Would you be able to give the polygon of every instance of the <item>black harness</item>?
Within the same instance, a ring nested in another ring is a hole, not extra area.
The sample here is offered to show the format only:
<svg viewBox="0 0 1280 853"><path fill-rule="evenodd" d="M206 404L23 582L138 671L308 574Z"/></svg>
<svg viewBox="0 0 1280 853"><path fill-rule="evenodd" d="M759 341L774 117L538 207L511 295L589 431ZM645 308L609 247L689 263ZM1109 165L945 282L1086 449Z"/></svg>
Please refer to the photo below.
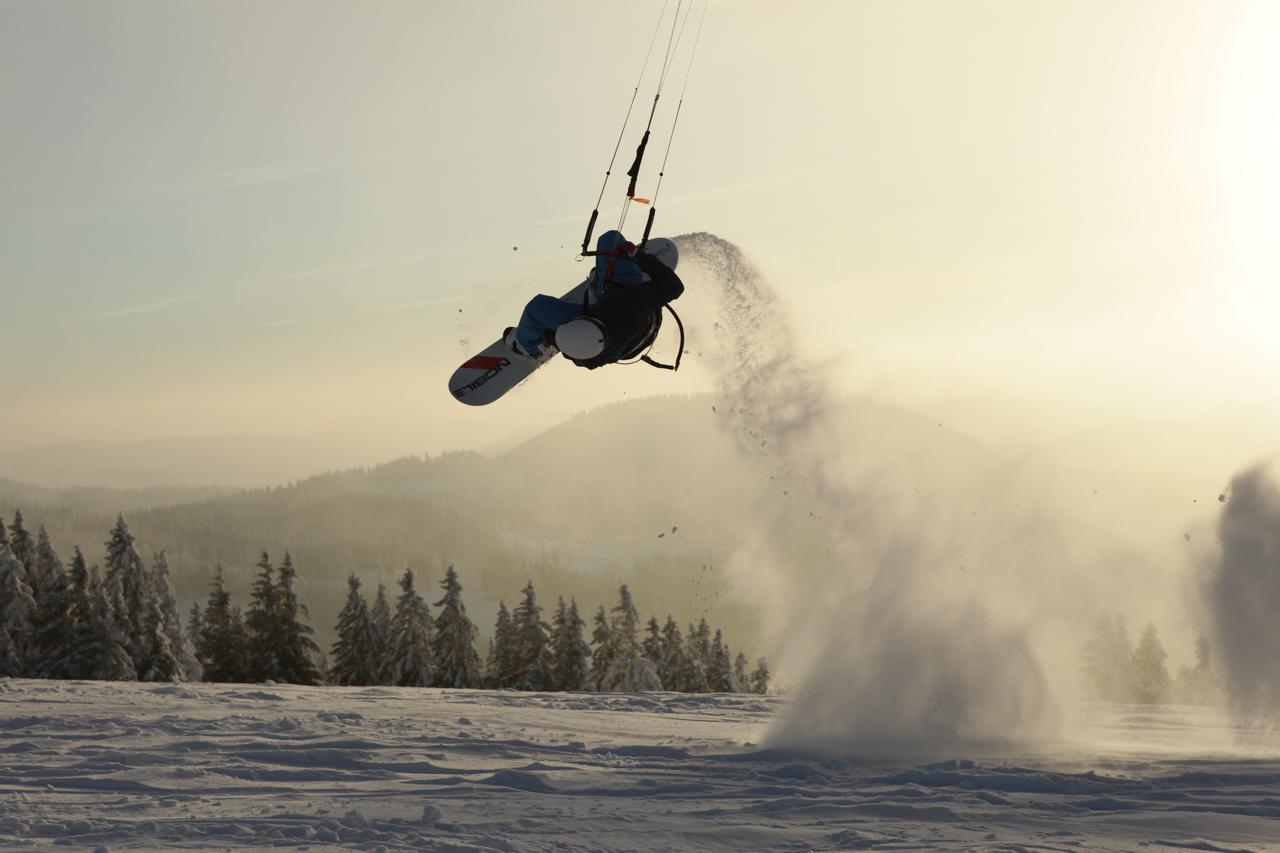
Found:
<svg viewBox="0 0 1280 853"><path fill-rule="evenodd" d="M653 315L652 331L644 342L642 347L638 347L637 352L641 349L645 350L644 354L640 355L640 360L653 367L675 371L679 368L683 353L685 342L685 332L681 319L669 302L663 308L669 312L676 323L679 331L679 345L676 357L673 364L664 364L653 359L648 355L647 351L652 345L661 327L662 317L661 310ZM635 356L624 356L622 361Z"/></svg>
<svg viewBox="0 0 1280 853"><path fill-rule="evenodd" d="M680 365L685 345L685 333L682 321L669 302L662 307L671 314L679 329L679 347L673 364L664 364L650 357L648 351L654 343L662 325L662 308L652 313L648 327L643 332L618 346L608 340L608 330L600 324L606 336L606 348L598 357L582 360L569 358L574 364L591 369L614 363L635 363L635 359L656 368L677 371ZM583 297L583 316L591 318L592 314L589 297L591 288L587 287ZM607 279L602 289L604 293L620 286Z"/></svg>

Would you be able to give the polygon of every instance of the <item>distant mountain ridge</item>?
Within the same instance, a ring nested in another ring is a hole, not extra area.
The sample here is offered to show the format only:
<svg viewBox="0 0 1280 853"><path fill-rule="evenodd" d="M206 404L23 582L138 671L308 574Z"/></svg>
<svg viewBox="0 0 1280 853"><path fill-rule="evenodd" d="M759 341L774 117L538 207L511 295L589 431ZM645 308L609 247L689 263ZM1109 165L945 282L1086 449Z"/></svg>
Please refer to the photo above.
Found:
<svg viewBox="0 0 1280 853"><path fill-rule="evenodd" d="M321 471L352 467L371 461L357 448L335 448L333 441L322 447L317 440L285 435L224 435L203 437L175 437L130 441L79 441L20 449L0 450L0 477L55 488L86 487L124 489L201 486L227 488L259 487L301 479Z"/></svg>
<svg viewBox="0 0 1280 853"><path fill-rule="evenodd" d="M129 489L121 489L94 487L47 487L0 477L0 507L7 506L19 508L54 507L72 508L88 512L111 513L190 503L235 494L239 489L216 486L195 486L175 487L157 486Z"/></svg>

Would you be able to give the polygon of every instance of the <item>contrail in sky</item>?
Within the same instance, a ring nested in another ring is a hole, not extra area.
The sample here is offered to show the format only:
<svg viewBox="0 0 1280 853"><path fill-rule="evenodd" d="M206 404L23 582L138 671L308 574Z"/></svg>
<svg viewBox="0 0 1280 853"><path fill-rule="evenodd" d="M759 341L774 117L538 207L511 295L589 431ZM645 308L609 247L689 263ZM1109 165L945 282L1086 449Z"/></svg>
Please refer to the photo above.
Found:
<svg viewBox="0 0 1280 853"><path fill-rule="evenodd" d="M98 316L104 318L128 316L154 312L207 296L207 291L193 291L142 302L104 312Z"/></svg>

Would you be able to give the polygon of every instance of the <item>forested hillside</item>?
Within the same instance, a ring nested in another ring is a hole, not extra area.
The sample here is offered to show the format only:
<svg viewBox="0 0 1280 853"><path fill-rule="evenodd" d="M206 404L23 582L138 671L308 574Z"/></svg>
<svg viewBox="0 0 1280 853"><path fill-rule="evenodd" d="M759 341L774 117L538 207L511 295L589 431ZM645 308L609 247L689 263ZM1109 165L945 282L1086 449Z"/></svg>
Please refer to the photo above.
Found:
<svg viewBox="0 0 1280 853"><path fill-rule="evenodd" d="M576 594L585 611L612 600L620 583L629 583L652 610L687 623L707 613L751 650L760 625L758 603L732 593L723 561L764 504L789 500L774 483L768 455L742 457L728 433L718 428L711 396L640 399L583 413L496 458L469 452L397 459L374 467L324 474L273 488L227 493L216 490L54 490L0 483L0 517L21 509L31 527L43 525L61 554L79 545L90 563L102 561L106 536L123 510L145 560L153 550L165 549L181 606L205 597L215 566L222 565L230 593L244 601L263 551L279 556L288 548L298 569L298 592L311 609L323 642L346 596L347 577L354 572L372 589L382 582L390 589L406 567L435 578L451 563L465 574L480 624L490 625L499 601L532 580L545 595ZM932 453L946 453L961 441L970 457L981 451L919 414L852 402L844 420L865 437L859 458L868 467L908 457L925 471Z"/></svg>

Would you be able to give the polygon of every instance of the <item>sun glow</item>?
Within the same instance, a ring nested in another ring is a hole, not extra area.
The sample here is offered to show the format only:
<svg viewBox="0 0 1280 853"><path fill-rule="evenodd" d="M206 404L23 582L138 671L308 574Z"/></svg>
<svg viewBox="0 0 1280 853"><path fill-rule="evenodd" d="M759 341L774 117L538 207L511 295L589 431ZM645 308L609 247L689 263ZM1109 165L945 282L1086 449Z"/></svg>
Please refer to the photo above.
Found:
<svg viewBox="0 0 1280 853"><path fill-rule="evenodd" d="M1213 8L1213 14L1227 17L1230 26L1203 65L1201 95L1209 105L1205 126L1199 129L1207 188L1201 217L1208 248L1201 294L1184 305L1186 327L1200 334L1208 371L1221 387L1254 395L1268 393L1280 364L1280 152L1280 50L1280 4L1246 3Z"/></svg>

